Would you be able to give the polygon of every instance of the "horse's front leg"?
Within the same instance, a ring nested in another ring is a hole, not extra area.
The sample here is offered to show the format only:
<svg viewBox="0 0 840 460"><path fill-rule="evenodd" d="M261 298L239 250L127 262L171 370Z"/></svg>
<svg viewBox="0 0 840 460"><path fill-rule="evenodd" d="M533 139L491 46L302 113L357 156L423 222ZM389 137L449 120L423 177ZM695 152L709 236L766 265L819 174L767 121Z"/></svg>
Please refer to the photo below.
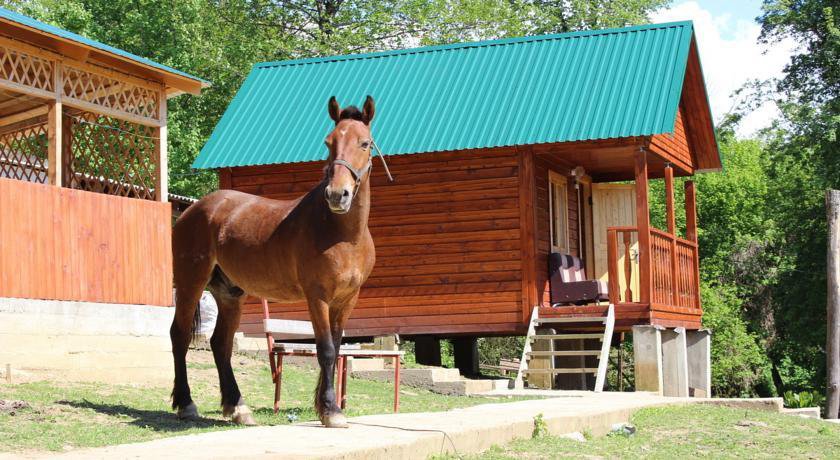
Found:
<svg viewBox="0 0 840 460"><path fill-rule="evenodd" d="M315 395L315 408L322 423L327 427L348 427L346 419L341 410L336 403L336 397L334 387L334 379L336 360L338 351L333 340L330 322L330 309L328 304L324 299L310 298L309 303L310 318L314 329L318 361L320 368L319 380Z"/></svg>
<svg viewBox="0 0 840 460"><path fill-rule="evenodd" d="M345 324L357 302L359 292L357 290L348 300L333 302L330 311L330 325L334 348L335 348L337 357L339 355L343 337L344 328ZM341 406L341 401L337 401L340 408Z"/></svg>

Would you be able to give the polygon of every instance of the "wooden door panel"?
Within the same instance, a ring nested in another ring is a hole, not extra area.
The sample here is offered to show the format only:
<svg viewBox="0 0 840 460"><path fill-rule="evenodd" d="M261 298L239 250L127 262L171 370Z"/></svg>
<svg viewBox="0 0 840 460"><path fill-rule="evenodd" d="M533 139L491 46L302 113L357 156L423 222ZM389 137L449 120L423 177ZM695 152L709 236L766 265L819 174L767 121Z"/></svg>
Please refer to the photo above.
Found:
<svg viewBox="0 0 840 460"><path fill-rule="evenodd" d="M592 184L592 204L595 278L607 281L608 277L607 248L607 228L618 226L636 226L635 184ZM622 294L626 289L625 275L623 277L624 259L623 242L619 241L619 284ZM631 260L632 269L631 284L634 300L637 300L639 280L638 279L637 260ZM638 243L636 235L634 235L631 248L631 256L638 254Z"/></svg>

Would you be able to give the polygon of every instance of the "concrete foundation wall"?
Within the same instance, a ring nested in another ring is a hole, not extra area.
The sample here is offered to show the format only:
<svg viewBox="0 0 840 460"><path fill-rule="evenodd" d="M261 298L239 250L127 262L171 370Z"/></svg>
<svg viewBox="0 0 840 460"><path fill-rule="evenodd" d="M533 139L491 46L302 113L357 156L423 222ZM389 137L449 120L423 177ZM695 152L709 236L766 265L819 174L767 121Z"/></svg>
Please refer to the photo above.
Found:
<svg viewBox="0 0 840 460"><path fill-rule="evenodd" d="M175 308L138 305L110 304L79 302L0 298L0 372L5 380L6 364L10 365L12 382L52 379L117 383L141 383L166 384L172 381L173 375L169 331Z"/></svg>

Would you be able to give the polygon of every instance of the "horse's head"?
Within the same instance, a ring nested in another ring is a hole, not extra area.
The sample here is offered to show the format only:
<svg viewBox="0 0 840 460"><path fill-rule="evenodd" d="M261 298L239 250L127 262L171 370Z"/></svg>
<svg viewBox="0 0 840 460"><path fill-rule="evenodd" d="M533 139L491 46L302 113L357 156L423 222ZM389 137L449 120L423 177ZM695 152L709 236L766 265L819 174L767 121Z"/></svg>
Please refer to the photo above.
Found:
<svg viewBox="0 0 840 460"><path fill-rule="evenodd" d="M328 163L326 169L326 180L325 197L331 211L337 214L343 214L348 212L363 180L367 177L370 171L372 142L370 124L375 112L373 97L367 96L362 110L352 106L341 109L335 97L330 98L328 105L329 116L335 121L335 129L324 139L329 152Z"/></svg>

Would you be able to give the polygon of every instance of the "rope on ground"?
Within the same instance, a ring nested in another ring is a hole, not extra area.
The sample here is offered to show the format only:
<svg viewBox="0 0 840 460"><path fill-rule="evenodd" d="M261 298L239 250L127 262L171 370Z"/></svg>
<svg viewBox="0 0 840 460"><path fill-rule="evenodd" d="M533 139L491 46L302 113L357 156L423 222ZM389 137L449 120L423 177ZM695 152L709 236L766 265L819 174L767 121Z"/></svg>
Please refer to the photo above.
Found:
<svg viewBox="0 0 840 460"><path fill-rule="evenodd" d="M444 430L432 429L408 428L396 426L363 423L359 422L348 421L349 424L361 425L365 426L386 428L395 429L412 432L423 432L442 433L444 442L448 440L455 455L460 456L454 442L447 432L443 431ZM442 441L440 454L444 454L444 444Z"/></svg>

